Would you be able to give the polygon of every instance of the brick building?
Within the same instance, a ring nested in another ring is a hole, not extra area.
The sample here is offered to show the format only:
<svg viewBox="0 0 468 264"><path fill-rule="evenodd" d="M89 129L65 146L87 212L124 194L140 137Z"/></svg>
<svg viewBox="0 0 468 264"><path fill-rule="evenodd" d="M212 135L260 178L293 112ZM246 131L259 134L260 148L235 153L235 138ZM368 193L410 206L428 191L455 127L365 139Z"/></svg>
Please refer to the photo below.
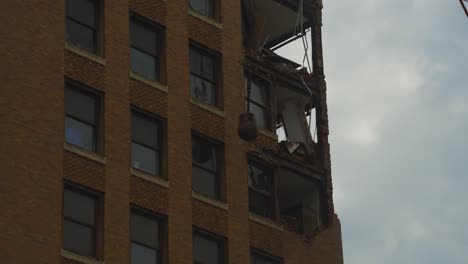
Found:
<svg viewBox="0 0 468 264"><path fill-rule="evenodd" d="M1 73L0 116L2 174L0 188L0 258L2 263L205 263L285 263L343 263L340 224L333 207L326 96L321 45L321 0L106 0L26 1L2 1L0 56ZM312 74L297 64L275 54L274 50L294 39L307 37L312 51ZM246 109L255 116L258 133L254 129ZM309 132L317 130L316 140Z"/></svg>

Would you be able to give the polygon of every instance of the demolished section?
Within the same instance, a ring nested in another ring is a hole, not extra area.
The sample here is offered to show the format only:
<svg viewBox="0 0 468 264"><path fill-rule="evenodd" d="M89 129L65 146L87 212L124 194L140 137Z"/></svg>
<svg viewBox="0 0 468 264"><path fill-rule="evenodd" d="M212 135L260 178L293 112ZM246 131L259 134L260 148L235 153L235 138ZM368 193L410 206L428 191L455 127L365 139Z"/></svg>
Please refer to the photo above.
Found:
<svg viewBox="0 0 468 264"><path fill-rule="evenodd" d="M316 130L315 113L320 101L319 81L311 70L311 59L306 57L306 67L276 54L274 50L302 37L303 42L312 25L314 6L319 0L242 0L245 56L244 62L245 76L245 110L254 118L244 116L244 120L255 123L257 129L278 135L279 147L277 151L264 149L259 151L250 151L248 160L249 204L251 213L281 224L298 233L308 235L314 234L327 223L327 183L322 163L318 158L319 145L315 142L311 132ZM306 43L304 53L308 55Z"/></svg>

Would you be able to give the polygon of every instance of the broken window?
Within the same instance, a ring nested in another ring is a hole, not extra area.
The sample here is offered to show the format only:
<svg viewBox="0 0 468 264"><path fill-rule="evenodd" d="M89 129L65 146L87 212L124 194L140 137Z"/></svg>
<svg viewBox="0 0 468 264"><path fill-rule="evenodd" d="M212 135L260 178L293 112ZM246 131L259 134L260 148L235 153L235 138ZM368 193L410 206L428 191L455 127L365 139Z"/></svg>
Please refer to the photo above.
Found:
<svg viewBox="0 0 468 264"><path fill-rule="evenodd" d="M194 192L216 199L220 199L220 146L212 141L194 135L192 138L192 187Z"/></svg>
<svg viewBox="0 0 468 264"><path fill-rule="evenodd" d="M274 180L273 173L272 169L251 160L249 160L248 167L248 175L249 197L249 208L250 212L263 217L268 218L273 218L274 206Z"/></svg>
<svg viewBox="0 0 468 264"><path fill-rule="evenodd" d="M215 55L194 46L190 46L190 69L191 73L190 78L190 84L191 96L196 99L207 104L216 106L217 104L218 89L217 84L217 74L216 69L218 65L217 58Z"/></svg>
<svg viewBox="0 0 468 264"><path fill-rule="evenodd" d="M315 232L316 228L320 226L323 222L321 204L321 194L318 182L307 177L285 169L280 169L278 173L278 196L280 215L282 220L287 223L289 227L300 233L304 233L309 234Z"/></svg>
<svg viewBox="0 0 468 264"><path fill-rule="evenodd" d="M260 129L271 130L270 102L269 92L268 85L266 82L259 80L255 78L250 78L246 77L245 82L246 108L250 113L254 114L257 123L257 127ZM250 88L250 93L248 92Z"/></svg>

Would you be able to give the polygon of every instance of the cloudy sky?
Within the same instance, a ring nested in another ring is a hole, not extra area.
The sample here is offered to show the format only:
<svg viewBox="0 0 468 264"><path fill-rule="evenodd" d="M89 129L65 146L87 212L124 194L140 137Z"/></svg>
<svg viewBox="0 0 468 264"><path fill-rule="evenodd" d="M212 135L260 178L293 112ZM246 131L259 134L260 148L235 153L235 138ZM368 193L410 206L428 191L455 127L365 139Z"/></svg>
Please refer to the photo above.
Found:
<svg viewBox="0 0 468 264"><path fill-rule="evenodd" d="M464 264L468 263L468 22L457 0L382 0L332 1L324 0L324 21L323 33L325 70L328 90L335 206L342 223L345 264L397 263L402 264ZM301 54L297 52L300 43L294 43L279 53L300 60Z"/></svg>

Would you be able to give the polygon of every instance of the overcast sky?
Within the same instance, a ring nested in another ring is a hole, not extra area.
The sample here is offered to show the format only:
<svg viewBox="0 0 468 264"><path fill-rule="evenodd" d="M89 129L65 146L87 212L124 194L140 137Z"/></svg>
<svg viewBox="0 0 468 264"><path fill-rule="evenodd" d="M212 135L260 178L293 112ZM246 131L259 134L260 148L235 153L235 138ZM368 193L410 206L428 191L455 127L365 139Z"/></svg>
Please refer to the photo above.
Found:
<svg viewBox="0 0 468 264"><path fill-rule="evenodd" d="M325 71L328 89L331 148L335 209L341 219L345 264L407 264L468 264L468 20L464 15L458 0L385 0L335 1L324 0L323 42ZM284 49L279 53L300 60L299 42Z"/></svg>

